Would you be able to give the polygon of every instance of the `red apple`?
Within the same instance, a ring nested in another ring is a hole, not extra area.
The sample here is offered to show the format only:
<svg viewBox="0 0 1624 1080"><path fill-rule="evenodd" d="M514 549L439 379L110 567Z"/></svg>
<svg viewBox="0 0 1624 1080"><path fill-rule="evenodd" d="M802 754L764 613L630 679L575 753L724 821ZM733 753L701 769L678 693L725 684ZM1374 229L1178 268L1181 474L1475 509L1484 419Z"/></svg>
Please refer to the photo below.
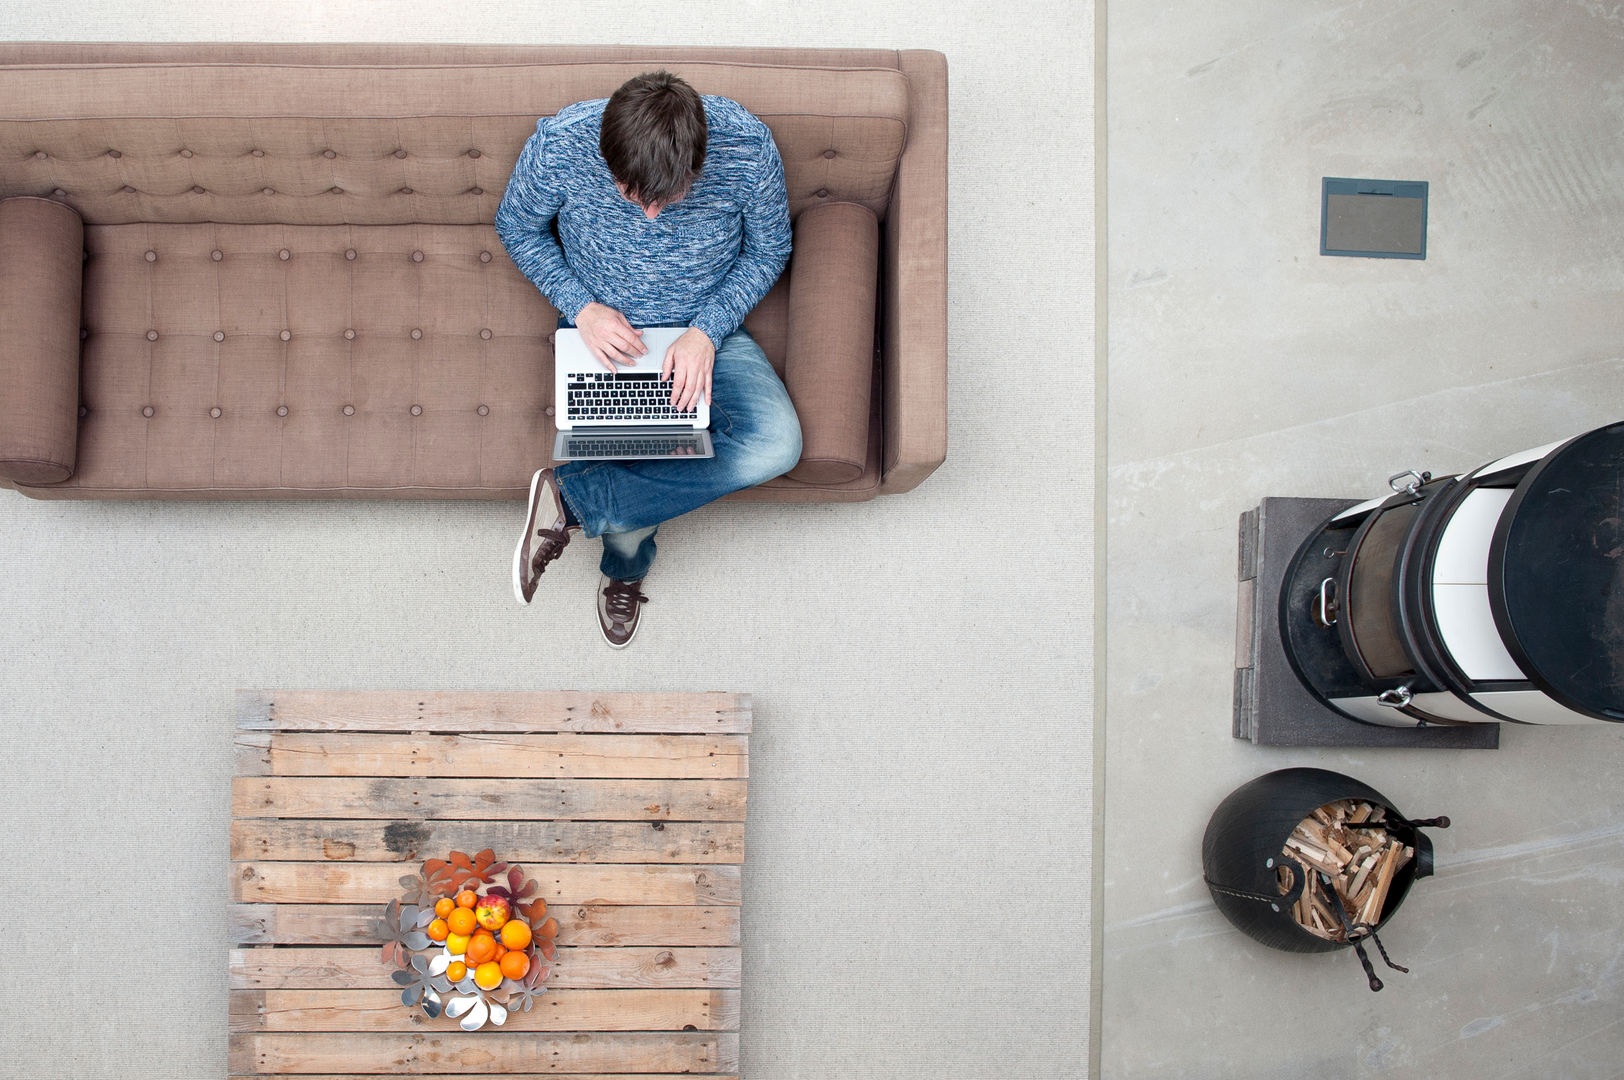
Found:
<svg viewBox="0 0 1624 1080"><path fill-rule="evenodd" d="M511 903L505 896L482 896L475 907L475 919L482 928L495 932L511 918Z"/></svg>

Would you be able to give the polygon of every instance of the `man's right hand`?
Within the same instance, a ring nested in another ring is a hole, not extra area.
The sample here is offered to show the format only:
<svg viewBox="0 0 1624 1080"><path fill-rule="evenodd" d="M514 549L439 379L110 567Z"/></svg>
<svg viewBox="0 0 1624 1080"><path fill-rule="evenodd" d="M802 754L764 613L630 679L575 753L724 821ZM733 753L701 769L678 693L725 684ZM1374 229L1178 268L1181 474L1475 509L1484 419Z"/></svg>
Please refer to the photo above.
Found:
<svg viewBox="0 0 1624 1080"><path fill-rule="evenodd" d="M584 342L592 353L607 370L614 372L618 370L616 363L635 365L637 357L647 354L647 348L642 342L642 330L632 327L622 313L604 304L593 302L582 309L577 316L575 322Z"/></svg>

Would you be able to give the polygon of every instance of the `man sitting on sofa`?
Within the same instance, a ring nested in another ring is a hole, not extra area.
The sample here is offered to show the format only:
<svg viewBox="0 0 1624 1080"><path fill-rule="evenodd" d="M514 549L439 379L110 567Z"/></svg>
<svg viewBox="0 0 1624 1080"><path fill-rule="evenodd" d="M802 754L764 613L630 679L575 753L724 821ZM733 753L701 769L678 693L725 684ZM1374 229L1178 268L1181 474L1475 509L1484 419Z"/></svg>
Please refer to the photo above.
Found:
<svg viewBox="0 0 1624 1080"><path fill-rule="evenodd" d="M778 279L790 255L791 233L782 163L768 127L736 102L714 95L701 96L677 76L661 71L632 78L609 98L577 103L541 120L519 157L494 222L512 261L552 303L607 369L646 353L638 326L682 324L689 328L662 358L674 405L686 411L702 397L709 402L714 458L566 463L533 477L524 532L514 555L514 590L520 603L529 603L542 573L577 531L604 539L597 607L602 636L616 649L629 645L639 623L645 576L655 556L658 525L727 494L777 477L797 465L801 448L800 426L785 387L741 321Z"/></svg>

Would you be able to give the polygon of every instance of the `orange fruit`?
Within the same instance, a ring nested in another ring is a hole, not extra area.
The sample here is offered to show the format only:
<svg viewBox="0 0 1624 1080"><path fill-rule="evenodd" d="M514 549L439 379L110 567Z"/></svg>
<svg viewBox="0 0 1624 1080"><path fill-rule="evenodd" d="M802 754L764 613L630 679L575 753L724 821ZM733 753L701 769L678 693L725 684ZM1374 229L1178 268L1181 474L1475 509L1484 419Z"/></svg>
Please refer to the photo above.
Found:
<svg viewBox="0 0 1624 1080"><path fill-rule="evenodd" d="M475 971L475 982L478 987L488 990L493 989L501 983L503 976L501 968L495 961L479 964Z"/></svg>
<svg viewBox="0 0 1624 1080"><path fill-rule="evenodd" d="M532 939L532 933L530 927L521 920L514 919L503 925L499 934L501 943L511 950L523 950L529 945Z"/></svg>
<svg viewBox="0 0 1624 1080"><path fill-rule="evenodd" d="M447 918L451 912L455 909L456 905L455 901L448 896L437 901L434 908L436 916L442 919Z"/></svg>
<svg viewBox="0 0 1624 1080"><path fill-rule="evenodd" d="M528 972L530 965L529 958L521 951L510 951L500 960L499 965L502 974L508 978L515 980L522 979Z"/></svg>
<svg viewBox="0 0 1624 1080"><path fill-rule="evenodd" d="M478 896L473 890L463 890L456 898L456 903L458 907L469 909L473 909L476 905L478 901Z"/></svg>
<svg viewBox="0 0 1624 1080"><path fill-rule="evenodd" d="M452 983L457 983L462 981L466 977L468 970L467 965L461 961L455 961L450 964L446 971L446 975Z"/></svg>
<svg viewBox="0 0 1624 1080"><path fill-rule="evenodd" d="M477 922L472 909L460 907L453 911L446 921L450 932L461 935L472 935L477 928Z"/></svg>
<svg viewBox="0 0 1624 1080"><path fill-rule="evenodd" d="M464 955L471 940L469 936L453 932L448 934L445 944L450 954L455 956Z"/></svg>
<svg viewBox="0 0 1624 1080"><path fill-rule="evenodd" d="M480 965L492 960L495 953L495 943L494 938L488 935L480 935L471 938L465 952L469 963Z"/></svg>
<svg viewBox="0 0 1624 1080"><path fill-rule="evenodd" d="M493 959L499 962L510 950L498 940L495 945L495 949Z"/></svg>
<svg viewBox="0 0 1624 1080"><path fill-rule="evenodd" d="M554 917L549 917L536 929L539 936L550 939L556 936L560 925Z"/></svg>
<svg viewBox="0 0 1624 1080"><path fill-rule="evenodd" d="M437 942L444 942L449 934L449 927L445 920L436 918L429 925L426 932L430 939Z"/></svg>

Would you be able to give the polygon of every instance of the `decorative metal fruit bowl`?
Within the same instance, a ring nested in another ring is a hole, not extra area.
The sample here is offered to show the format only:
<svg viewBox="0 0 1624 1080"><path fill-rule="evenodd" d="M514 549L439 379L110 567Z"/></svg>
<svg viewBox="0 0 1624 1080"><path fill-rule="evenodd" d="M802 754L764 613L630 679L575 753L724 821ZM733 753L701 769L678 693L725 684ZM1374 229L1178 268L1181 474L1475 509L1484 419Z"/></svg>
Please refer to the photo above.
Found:
<svg viewBox="0 0 1624 1080"><path fill-rule="evenodd" d="M557 920L549 916L535 880L526 878L522 866L498 861L491 849L472 856L453 850L446 860L426 860L419 874L400 877L405 893L385 906L379 925L383 962L395 968L391 978L402 987L401 1004L436 1019L443 1013L467 1032L504 1024L512 1011L529 1011L544 987L556 955Z"/></svg>

